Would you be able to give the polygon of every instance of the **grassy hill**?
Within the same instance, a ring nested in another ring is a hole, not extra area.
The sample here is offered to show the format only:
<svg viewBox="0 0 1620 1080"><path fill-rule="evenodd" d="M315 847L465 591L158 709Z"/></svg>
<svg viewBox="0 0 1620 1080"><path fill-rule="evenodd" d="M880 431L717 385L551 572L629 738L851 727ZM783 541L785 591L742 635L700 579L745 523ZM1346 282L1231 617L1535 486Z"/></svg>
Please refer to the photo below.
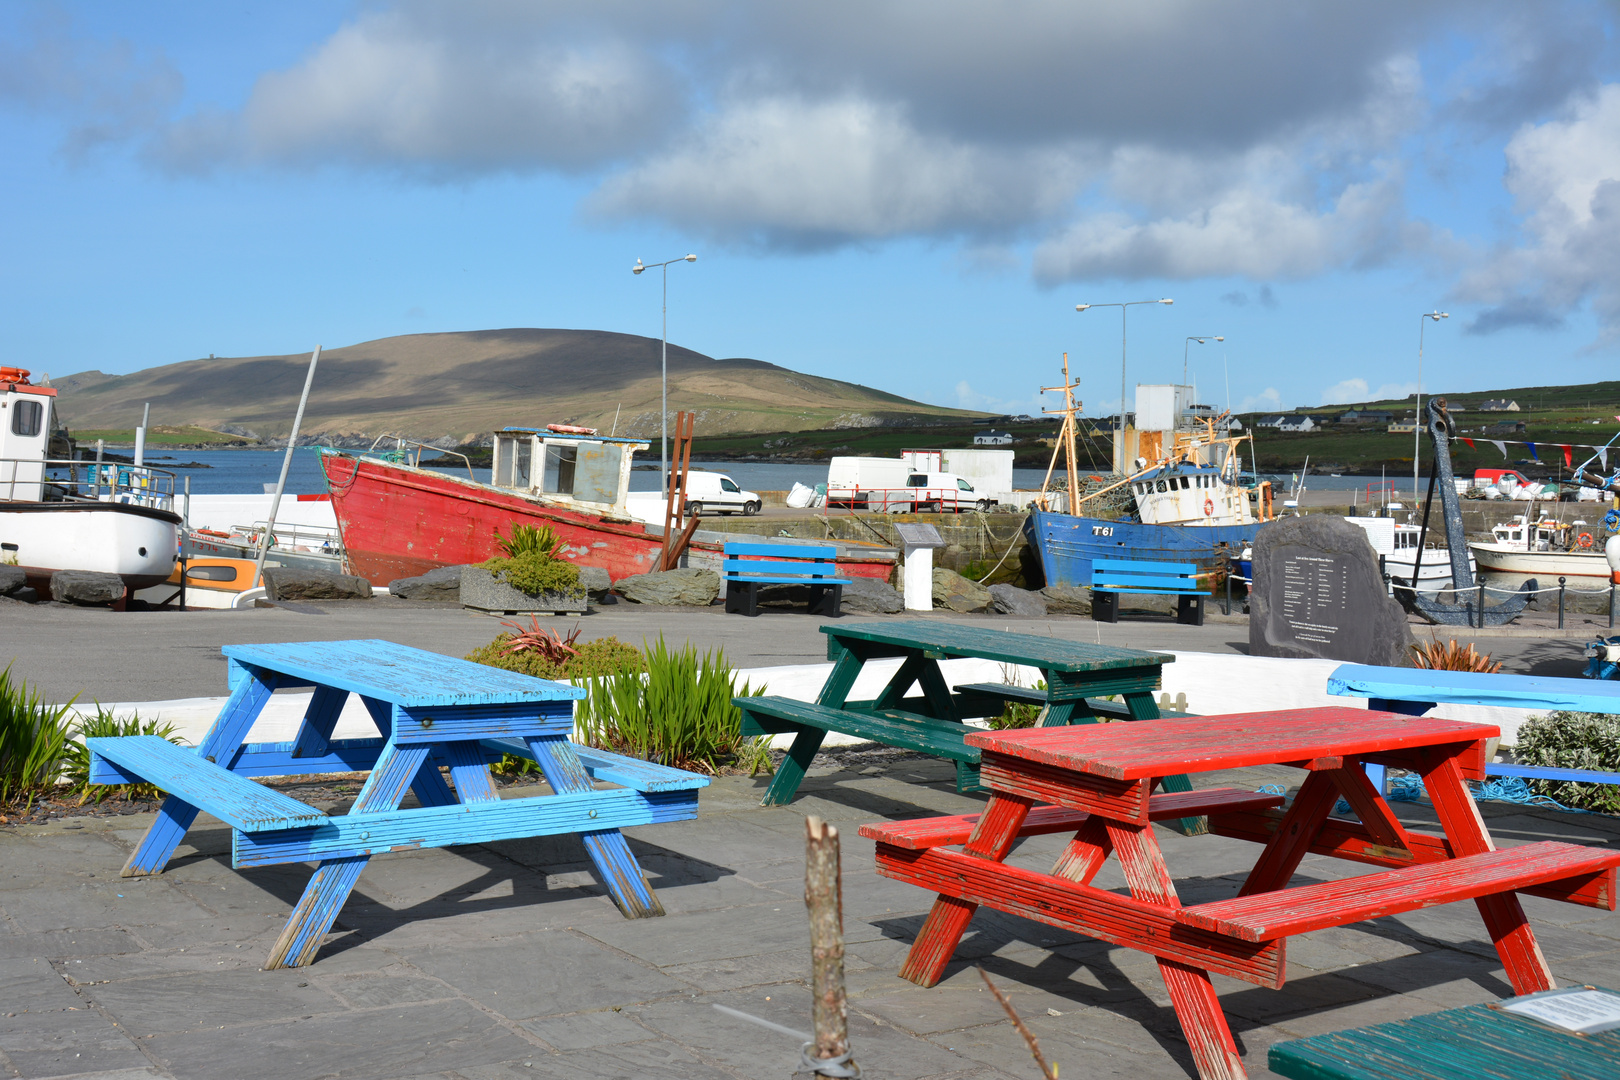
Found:
<svg viewBox="0 0 1620 1080"><path fill-rule="evenodd" d="M472 441L501 426L575 422L625 434L657 435L659 424L659 340L604 331L519 328L392 337L323 351L304 421L304 433L348 437L398 433L417 438ZM74 430L128 431L138 424L143 403L151 402L153 424L271 437L289 433L309 356L297 355L192 360L115 377L94 370L56 379L62 418ZM696 411L698 433L867 428L972 416L855 384L803 374L752 358L715 359L671 344L668 351L669 409Z"/></svg>

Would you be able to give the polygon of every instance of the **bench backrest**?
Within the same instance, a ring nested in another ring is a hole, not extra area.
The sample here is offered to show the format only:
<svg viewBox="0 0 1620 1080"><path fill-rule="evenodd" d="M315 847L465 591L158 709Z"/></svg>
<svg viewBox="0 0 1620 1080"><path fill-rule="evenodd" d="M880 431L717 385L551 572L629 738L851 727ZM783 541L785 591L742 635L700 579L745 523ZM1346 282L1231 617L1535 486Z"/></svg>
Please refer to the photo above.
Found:
<svg viewBox="0 0 1620 1080"><path fill-rule="evenodd" d="M729 542L724 545L724 575L729 578L744 576L797 576L809 580L837 577L836 547L828 545L790 545L735 543Z"/></svg>
<svg viewBox="0 0 1620 1080"><path fill-rule="evenodd" d="M1328 679L1327 693L1340 696L1364 697L1395 701L1460 704L1542 710L1562 710L1620 714L1620 683L1589 679L1382 667L1346 664L1334 670Z"/></svg>
<svg viewBox="0 0 1620 1080"><path fill-rule="evenodd" d="M1092 564L1091 588L1109 591L1157 592L1182 592L1198 591L1197 568L1195 564L1161 562L1141 560L1095 559Z"/></svg>

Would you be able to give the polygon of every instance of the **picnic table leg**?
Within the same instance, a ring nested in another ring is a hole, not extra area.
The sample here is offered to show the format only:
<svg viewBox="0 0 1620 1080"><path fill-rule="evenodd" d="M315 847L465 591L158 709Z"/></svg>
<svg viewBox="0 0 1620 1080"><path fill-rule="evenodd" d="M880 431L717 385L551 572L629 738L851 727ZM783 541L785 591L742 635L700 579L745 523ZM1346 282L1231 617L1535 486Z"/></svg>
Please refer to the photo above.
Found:
<svg viewBox="0 0 1620 1080"><path fill-rule="evenodd" d="M937 898L899 973L901 977L925 987L937 984L956 949L978 905L972 902L941 894ZM965 854L997 862L1005 859L1027 817L1033 800L995 791L963 849Z"/></svg>
<svg viewBox="0 0 1620 1080"><path fill-rule="evenodd" d="M1052 874L1080 884L1089 884L1114 848L1108 834L1105 820L1094 815L1088 818L1068 844L1054 864Z"/></svg>
<svg viewBox="0 0 1620 1080"><path fill-rule="evenodd" d="M253 723L270 697L275 685L275 674L242 664L245 673L196 751L199 757L227 766L242 744ZM165 799L154 821L122 870L123 877L143 876L160 873L198 814L198 808L170 794Z"/></svg>
<svg viewBox="0 0 1620 1080"><path fill-rule="evenodd" d="M1159 969L1188 1042L1201 1080L1246 1080L1247 1074L1207 971L1176 961L1156 957ZM1135 900L1171 907L1181 906L1151 826L1107 822L1105 826Z"/></svg>
<svg viewBox="0 0 1620 1080"><path fill-rule="evenodd" d="M421 807L455 805L458 800L440 773L438 766L430 755L423 763L416 776L411 782L411 791L416 794ZM362 701L384 738L392 737L392 704L379 699L362 696Z"/></svg>
<svg viewBox="0 0 1620 1080"><path fill-rule="evenodd" d="M800 727L787 753L779 764L770 786L761 801L761 805L787 805L792 801L827 733L822 729L805 726Z"/></svg>
<svg viewBox="0 0 1620 1080"><path fill-rule="evenodd" d="M295 737L292 757L317 757L326 754L337 721L348 696L348 691L326 686L316 686L309 705Z"/></svg>
<svg viewBox="0 0 1620 1080"><path fill-rule="evenodd" d="M624 916L628 918L664 916L664 910L650 887L627 841L617 828L579 834L600 880ZM558 795L592 791L591 779L567 739L562 736L544 736L525 739L550 785Z"/></svg>
<svg viewBox="0 0 1620 1080"><path fill-rule="evenodd" d="M267 959L266 969L303 966L311 963L369 860L369 854L325 859L319 865ZM429 754L429 746L421 745L400 748L389 744L375 765L350 810L350 815L397 809L411 781L421 769Z"/></svg>
<svg viewBox="0 0 1620 1080"><path fill-rule="evenodd" d="M1508 892L1476 898L1475 902L1516 993L1521 995L1555 988L1553 977L1516 893ZM1449 748L1436 747L1421 754L1425 787L1446 834L1458 857L1496 850L1476 806L1465 785L1458 756L1444 752Z"/></svg>
<svg viewBox="0 0 1620 1080"><path fill-rule="evenodd" d="M1161 717L1157 702L1151 691L1124 694L1127 708L1133 721L1157 719ZM1207 834L1209 830L1208 819L1204 815L1178 819L1172 827L1183 834L1190 836ZM1193 790L1189 777L1184 774L1160 777L1160 789L1168 793L1189 792Z"/></svg>
<svg viewBox="0 0 1620 1080"><path fill-rule="evenodd" d="M1308 774L1293 802L1239 892L1238 896L1249 896L1282 888L1286 886L1338 798L1339 788L1328 771L1313 771Z"/></svg>

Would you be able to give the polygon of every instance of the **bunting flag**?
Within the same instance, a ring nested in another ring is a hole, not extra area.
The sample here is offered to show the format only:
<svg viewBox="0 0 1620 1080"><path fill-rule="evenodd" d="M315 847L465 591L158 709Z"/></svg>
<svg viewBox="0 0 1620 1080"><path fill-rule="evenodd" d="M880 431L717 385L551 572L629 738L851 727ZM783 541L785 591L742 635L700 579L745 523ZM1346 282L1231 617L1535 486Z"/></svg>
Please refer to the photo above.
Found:
<svg viewBox="0 0 1620 1080"><path fill-rule="evenodd" d="M1607 463L1608 449L1607 447L1598 448L1598 452L1600 459L1601 467L1605 472L1608 467Z"/></svg>
<svg viewBox="0 0 1620 1080"><path fill-rule="evenodd" d="M1476 448L1473 440L1465 437L1460 440L1467 444L1471 450Z"/></svg>
<svg viewBox="0 0 1620 1080"><path fill-rule="evenodd" d="M1565 444L1561 446L1563 452L1565 467L1572 467L1572 449L1571 445Z"/></svg>
<svg viewBox="0 0 1620 1080"><path fill-rule="evenodd" d="M1537 444L1533 442L1527 442L1522 445L1528 446L1527 447L1532 459L1539 463L1539 457L1537 451Z"/></svg>
<svg viewBox="0 0 1620 1080"><path fill-rule="evenodd" d="M1506 449L1506 445L1504 441L1489 440L1502 454L1505 461L1508 457Z"/></svg>

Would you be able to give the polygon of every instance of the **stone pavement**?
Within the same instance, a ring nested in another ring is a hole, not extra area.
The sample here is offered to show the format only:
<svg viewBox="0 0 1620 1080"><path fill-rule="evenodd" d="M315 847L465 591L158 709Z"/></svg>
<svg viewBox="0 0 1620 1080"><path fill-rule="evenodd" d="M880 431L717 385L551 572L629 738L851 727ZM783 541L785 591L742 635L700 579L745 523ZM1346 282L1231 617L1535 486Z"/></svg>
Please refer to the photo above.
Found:
<svg viewBox="0 0 1620 1080"><path fill-rule="evenodd" d="M704 792L698 820L628 830L669 914L664 919L625 921L593 881L577 838L540 839L380 856L372 861L314 966L299 970L258 969L309 874L305 867L230 870L228 830L204 817L164 875L124 880L117 873L150 817L75 818L0 832L0 1074L8 1076L243 1080L300 1078L785 1078L799 1053L792 1040L715 1012L716 1001L800 1030L809 1028L808 941L802 897L803 815L816 812L841 826L852 1042L867 1078L1036 1077L1028 1052L969 964L982 962L1068 1077L1189 1078L1193 1066L1151 957L994 912L979 913L945 982L925 991L895 975L932 896L872 872L872 845L855 834L864 821L973 810L982 799L953 793L950 767L927 759L857 755L820 761L791 808L759 808L765 778L724 777ZM1288 983L1280 992L1217 977L1217 987L1252 1075L1261 1077L1271 1042L1497 999L1511 993L1473 904L1456 904L1292 939ZM1542 946L1561 982L1620 982L1620 916L1526 897ZM1158 831L1185 901L1233 894L1256 850L1242 841ZM1503 846L1544 838L1620 844L1620 821L1484 803L1488 823ZM1203 776L1197 786L1297 783L1303 773L1279 768ZM1012 858L1047 870L1064 838L1032 837ZM1361 873L1365 868L1310 856L1300 870L1305 880ZM1425 804L1396 804L1406 821L1433 822ZM1097 884L1124 888L1112 863Z"/></svg>

